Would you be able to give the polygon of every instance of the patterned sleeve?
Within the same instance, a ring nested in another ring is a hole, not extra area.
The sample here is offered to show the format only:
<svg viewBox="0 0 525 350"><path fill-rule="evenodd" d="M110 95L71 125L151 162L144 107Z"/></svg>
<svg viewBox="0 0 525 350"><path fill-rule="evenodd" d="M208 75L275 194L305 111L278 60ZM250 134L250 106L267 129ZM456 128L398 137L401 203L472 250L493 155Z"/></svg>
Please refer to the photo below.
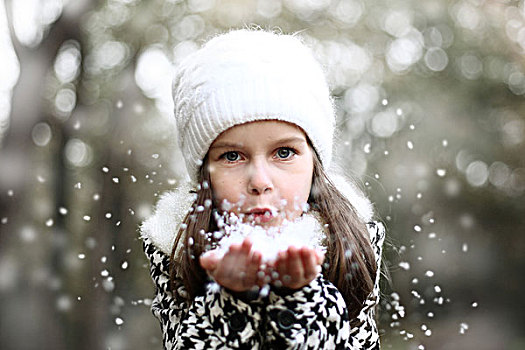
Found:
<svg viewBox="0 0 525 350"><path fill-rule="evenodd" d="M259 341L256 331L261 320L257 302L249 303L233 296L223 288L207 288L205 293L194 298L191 303L186 300L187 293L181 280L176 278L174 292L169 287L169 257L157 249L148 238L144 238L143 244L145 253L150 262L150 271L156 290L151 308L154 315L160 322L163 335L163 344L165 349L187 349L236 348L240 346L240 342L242 338L242 347L250 348Z"/></svg>
<svg viewBox="0 0 525 350"><path fill-rule="evenodd" d="M372 292L365 302L363 308L357 318L357 325L352 328L350 340L350 348L358 350L380 349L379 335L376 323L375 310L379 300L379 295L380 291L379 286L382 248L385 237L385 228L381 223L375 222L371 222L366 225L370 234L371 244L374 250L377 268L377 272L375 278L374 288Z"/></svg>

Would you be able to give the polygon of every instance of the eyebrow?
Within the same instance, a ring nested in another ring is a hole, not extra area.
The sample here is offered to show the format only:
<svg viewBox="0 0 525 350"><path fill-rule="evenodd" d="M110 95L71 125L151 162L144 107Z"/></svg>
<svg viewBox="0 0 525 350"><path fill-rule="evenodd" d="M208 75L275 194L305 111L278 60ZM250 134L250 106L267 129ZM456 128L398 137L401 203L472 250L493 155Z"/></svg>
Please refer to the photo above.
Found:
<svg viewBox="0 0 525 350"><path fill-rule="evenodd" d="M239 143L225 142L216 142L218 143L214 143L210 148L210 149L225 148L241 148L242 146L243 145Z"/></svg>
<svg viewBox="0 0 525 350"><path fill-rule="evenodd" d="M243 144L239 143L223 141L224 142L218 142L214 144L210 147L210 149L231 148L242 148ZM279 139L274 142L271 143L274 145L279 144L296 143L300 143L305 142L307 141L303 138L293 136L287 138Z"/></svg>
<svg viewBox="0 0 525 350"><path fill-rule="evenodd" d="M272 144L283 144L296 143L300 143L305 142L306 144L306 140L303 138L295 136L290 137L277 140Z"/></svg>

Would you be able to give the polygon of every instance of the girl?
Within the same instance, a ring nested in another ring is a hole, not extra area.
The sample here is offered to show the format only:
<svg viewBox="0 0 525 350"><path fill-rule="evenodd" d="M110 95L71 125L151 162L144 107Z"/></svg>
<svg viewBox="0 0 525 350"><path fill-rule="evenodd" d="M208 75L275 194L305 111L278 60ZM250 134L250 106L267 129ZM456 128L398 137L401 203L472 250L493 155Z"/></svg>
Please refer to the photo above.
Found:
<svg viewBox="0 0 525 350"><path fill-rule="evenodd" d="M215 37L181 63L175 75L173 93L179 141L191 181L162 196L153 215L141 227L145 253L151 262L151 274L157 290L151 309L161 323L164 347L168 349L193 349L232 348L255 349L380 349L375 317L379 291L379 269L384 230L382 225L371 221L372 213L370 202L343 178L327 172L331 162L335 115L323 71L309 50L297 37L260 31L239 30ZM270 258L250 236L219 248L242 225L274 232L278 253ZM290 232L299 232L300 241L283 246L282 241L294 235Z"/></svg>

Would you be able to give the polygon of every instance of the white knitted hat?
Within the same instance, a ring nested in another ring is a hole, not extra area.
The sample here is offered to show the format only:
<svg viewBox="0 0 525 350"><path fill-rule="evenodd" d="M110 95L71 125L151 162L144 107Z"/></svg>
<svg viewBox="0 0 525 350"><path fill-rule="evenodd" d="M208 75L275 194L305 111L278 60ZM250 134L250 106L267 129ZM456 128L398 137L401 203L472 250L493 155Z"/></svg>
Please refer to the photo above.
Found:
<svg viewBox="0 0 525 350"><path fill-rule="evenodd" d="M192 180L197 181L199 168L213 141L224 131L236 125L258 120L281 120L296 124L308 135L325 168L329 167L332 155L332 146L335 123L334 109L323 70L310 51L297 37L289 35L281 35L263 31L237 30L216 37L207 42L203 47L186 57L177 68L173 88L176 121L179 134L179 145L185 160L187 169Z"/></svg>

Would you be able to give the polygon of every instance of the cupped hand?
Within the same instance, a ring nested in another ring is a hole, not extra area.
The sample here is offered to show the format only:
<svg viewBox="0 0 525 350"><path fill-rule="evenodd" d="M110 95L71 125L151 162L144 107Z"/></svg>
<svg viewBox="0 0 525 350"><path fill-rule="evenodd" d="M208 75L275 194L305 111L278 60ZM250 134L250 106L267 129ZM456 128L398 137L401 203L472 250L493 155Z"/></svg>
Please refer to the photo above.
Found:
<svg viewBox="0 0 525 350"><path fill-rule="evenodd" d="M262 259L262 255L256 251L252 251L252 243L248 237L240 244L232 244L229 249L223 257L219 257L217 253L212 250L200 256L200 264L215 281L222 286L236 292L242 292L250 290L257 285L261 285L261 276L258 274Z"/></svg>
<svg viewBox="0 0 525 350"><path fill-rule="evenodd" d="M279 252L273 268L278 274L278 280L281 285L290 289L299 289L305 286L315 279L317 275L321 270L321 265L324 259L324 253L314 249L306 247L298 248L292 246L285 251Z"/></svg>

